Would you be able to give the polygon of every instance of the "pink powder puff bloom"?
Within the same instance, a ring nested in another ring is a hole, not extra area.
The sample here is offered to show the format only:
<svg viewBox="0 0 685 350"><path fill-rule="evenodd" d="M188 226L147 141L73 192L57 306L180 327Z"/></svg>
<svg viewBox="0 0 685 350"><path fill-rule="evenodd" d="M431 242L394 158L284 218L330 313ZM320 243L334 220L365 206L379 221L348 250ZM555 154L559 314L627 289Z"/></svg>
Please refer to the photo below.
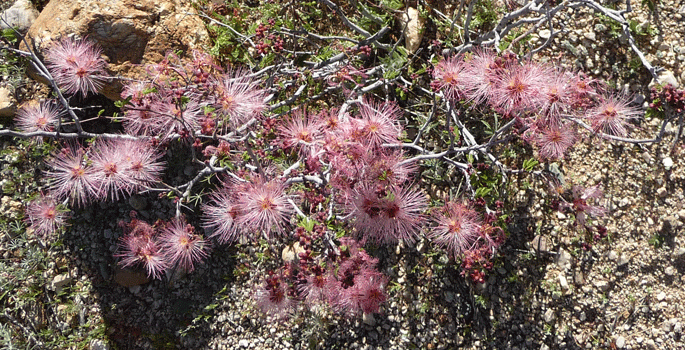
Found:
<svg viewBox="0 0 685 350"><path fill-rule="evenodd" d="M387 278L378 272L371 273L361 273L355 277L355 284L352 291L354 301L358 309L364 313L368 314L373 313L378 313L380 310L380 306L387 300L387 296L385 292L385 288L387 284Z"/></svg>
<svg viewBox="0 0 685 350"><path fill-rule="evenodd" d="M59 113L57 106L51 102L42 101L40 104L31 104L22 106L17 113L15 121L16 124L19 129L24 132L45 131L52 131L57 124L58 123Z"/></svg>
<svg viewBox="0 0 685 350"><path fill-rule="evenodd" d="M81 146L72 144L64 148L59 152L52 155L51 159L46 162L50 169L47 174L51 180L50 185L51 191L55 197L60 199L69 198L71 204L82 205L87 203L91 200L99 197L99 193L96 185L96 175L94 170L91 165L86 162L85 155L86 151Z"/></svg>
<svg viewBox="0 0 685 350"><path fill-rule="evenodd" d="M427 207L425 197L421 192L399 187L393 187L386 189L381 189L368 185L363 185L348 195L347 210L352 217L352 224L357 230L359 235L363 237L364 241L370 240L376 243L395 243L400 240L407 242L414 242L421 226L425 219L422 213Z"/></svg>
<svg viewBox="0 0 685 350"><path fill-rule="evenodd" d="M52 234L65 224L68 217L68 211L65 209L60 207L56 201L55 198L49 195L42 195L28 204L26 208L26 222L30 224L33 229L34 234L41 237L45 237Z"/></svg>
<svg viewBox="0 0 685 350"><path fill-rule="evenodd" d="M159 238L161 248L166 259L171 266L175 265L188 272L194 271L194 263L200 262L207 257L208 244L200 235L195 234L193 226L186 223L185 218L175 218L164 227Z"/></svg>
<svg viewBox="0 0 685 350"><path fill-rule="evenodd" d="M232 71L228 70L220 80L215 82L216 94L215 100L213 104L219 114L223 116L223 122L221 126L226 133L229 126L240 127L252 118L261 114L266 107L264 101L265 95L265 91L258 87L258 83L252 80L248 75L248 71L238 70Z"/></svg>
<svg viewBox="0 0 685 350"><path fill-rule="evenodd" d="M382 102L378 103L366 98L359 106L360 120L356 120L355 133L353 139L371 147L378 147L385 143L397 143L401 130L397 124L397 119L401 116L402 112L400 108L393 102Z"/></svg>
<svg viewBox="0 0 685 350"><path fill-rule="evenodd" d="M291 197L285 193L285 186L282 181L276 179L268 181L260 177L253 182L245 186L238 199L238 204L242 211L243 215L239 216L237 223L239 227L246 231L261 231L267 236L271 235L272 231L276 231L278 234L282 234L284 224L288 222L294 211L287 199Z"/></svg>
<svg viewBox="0 0 685 350"><path fill-rule="evenodd" d="M529 62L522 65L514 65L505 70L499 77L491 93L491 106L501 109L504 113L511 114L516 114L525 111L538 111L544 102L541 98L545 80L552 76L550 70L533 63Z"/></svg>
<svg viewBox="0 0 685 350"><path fill-rule="evenodd" d="M464 73L461 75L466 97L477 104L484 103L490 101L493 90L499 79L502 68L498 62L496 52L489 50L475 50L465 61L466 64Z"/></svg>
<svg viewBox="0 0 685 350"><path fill-rule="evenodd" d="M454 101L462 98L464 89L462 76L464 73L466 64L465 63L462 56L454 56L438 62L433 71L433 76L434 80L431 85L435 90L443 90L445 98Z"/></svg>
<svg viewBox="0 0 685 350"><path fill-rule="evenodd" d="M242 215L240 208L237 202L238 200L233 188L230 184L224 184L223 187L211 194L210 201L202 205L202 211L203 215L202 219L204 228L208 231L212 232L209 237L218 237L219 244L230 243L238 240L239 236L244 230L240 229L237 223Z"/></svg>
<svg viewBox="0 0 685 350"><path fill-rule="evenodd" d="M601 132L609 135L618 136L627 136L627 131L626 126L629 119L635 118L642 113L635 108L629 106L629 102L627 96L606 96L601 98L601 102L587 113L586 117L590 122L595 132Z"/></svg>
<svg viewBox="0 0 685 350"><path fill-rule="evenodd" d="M47 67L59 87L69 94L75 94L80 93L84 97L90 93L97 93L102 87L107 78L107 74L104 69L107 63L101 57L101 49L95 45L92 41L86 39L76 40L69 38L64 38L56 43L47 51L46 56Z"/></svg>
<svg viewBox="0 0 685 350"><path fill-rule="evenodd" d="M292 148L296 150L300 156L308 156L316 153L317 149L321 147L323 133L322 126L316 119L307 117L302 111L297 111L293 113L291 120L279 126L279 135L282 140L284 148L288 149Z"/></svg>
<svg viewBox="0 0 685 350"><path fill-rule="evenodd" d="M156 232L149 224L136 220L129 225L133 227L132 231L127 234L120 239L119 249L119 253L115 254L115 257L120 257L119 265L125 268L137 265L142 265L146 270L148 276L157 279L161 278L162 273L169 267L165 256L155 236Z"/></svg>
<svg viewBox="0 0 685 350"><path fill-rule="evenodd" d="M94 184L97 189L101 199L110 198L114 200L118 200L121 194L130 194L135 184L135 179L127 169L131 166L127 160L129 150L126 143L120 140L113 140L99 139L93 145L88 155L91 162L94 174Z"/></svg>
<svg viewBox="0 0 685 350"><path fill-rule="evenodd" d="M477 212L464 204L453 202L448 202L439 210L438 214L434 216L434 220L439 224L427 235L434 243L447 249L448 253L455 257L458 257L475 246L479 238L483 223Z"/></svg>
<svg viewBox="0 0 685 350"><path fill-rule="evenodd" d="M572 190L573 198L573 203L566 206L571 206L575 213L576 223L581 226L585 225L587 217L598 217L602 216L606 213L606 209L598 205L592 205L588 203L591 200L597 200L604 195L600 185L596 185L591 187L585 188L581 186L573 186Z"/></svg>
<svg viewBox="0 0 685 350"><path fill-rule="evenodd" d="M567 113L572 109L573 97L571 90L571 83L567 74L557 72L543 85L542 92L543 94L541 100L542 105L541 110L541 117L548 126L558 126L561 121L561 114ZM550 73L555 72L551 70L550 69Z"/></svg>
<svg viewBox="0 0 685 350"><path fill-rule="evenodd" d="M542 159L554 160L563 158L564 155L567 149L575 143L575 134L572 128L567 125L560 125L558 126L554 126L540 130L538 128L535 138L535 143L539 148L539 154Z"/></svg>
<svg viewBox="0 0 685 350"><path fill-rule="evenodd" d="M267 277L263 285L257 288L255 295L255 299L260 310L266 314L277 319L281 319L289 315L293 308L294 302L289 295L289 286L281 275L272 273Z"/></svg>
<svg viewBox="0 0 685 350"><path fill-rule="evenodd" d="M164 169L164 163L158 161L163 155L151 145L151 143L144 140L119 140L118 142L124 155L124 169L127 173L134 181L131 187L132 191L138 190L140 188L154 183L160 181L162 173Z"/></svg>

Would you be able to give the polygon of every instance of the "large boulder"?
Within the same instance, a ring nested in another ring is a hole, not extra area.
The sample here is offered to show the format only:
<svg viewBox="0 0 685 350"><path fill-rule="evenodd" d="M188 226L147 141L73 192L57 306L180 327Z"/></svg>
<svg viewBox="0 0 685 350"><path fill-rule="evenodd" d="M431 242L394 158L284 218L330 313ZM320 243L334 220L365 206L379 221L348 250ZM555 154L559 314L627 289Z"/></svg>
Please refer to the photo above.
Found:
<svg viewBox="0 0 685 350"><path fill-rule="evenodd" d="M28 31L27 39L41 56L54 41L66 36L86 37L100 45L109 65L107 69L111 75L134 79L145 79L145 73L142 64L161 61L167 52L178 50L189 53L194 49L206 49L210 45L209 36L202 21L188 1L174 0L51 0L40 14ZM101 93L111 99L119 99L123 84L116 80L104 87Z"/></svg>

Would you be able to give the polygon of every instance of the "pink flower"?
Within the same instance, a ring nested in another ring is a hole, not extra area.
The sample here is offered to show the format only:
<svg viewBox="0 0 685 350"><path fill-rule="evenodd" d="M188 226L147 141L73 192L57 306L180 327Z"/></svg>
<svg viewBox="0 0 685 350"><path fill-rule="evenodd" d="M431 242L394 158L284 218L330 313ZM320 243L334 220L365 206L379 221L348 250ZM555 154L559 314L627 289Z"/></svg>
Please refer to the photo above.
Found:
<svg viewBox="0 0 685 350"><path fill-rule="evenodd" d="M194 271L194 263L198 262L207 257L208 244L201 236L194 233L194 229L192 225L186 223L185 218L175 218L169 223L164 228L159 239L162 251L170 265L176 265L188 272Z"/></svg>
<svg viewBox="0 0 685 350"><path fill-rule="evenodd" d="M355 277L355 283L352 292L354 301L359 309L364 313L378 313L380 310L380 306L386 301L387 297L385 293L385 287L387 284L387 278L380 273L375 272L373 273L364 273L360 274Z"/></svg>
<svg viewBox="0 0 685 350"><path fill-rule="evenodd" d="M425 196L420 192L398 187L393 187L385 189L381 189L368 185L363 185L348 195L349 199L346 205L348 211L353 218L352 223L359 235L376 243L394 243L400 240L407 242L414 242L421 225L425 219L422 213L426 208Z"/></svg>
<svg viewBox="0 0 685 350"><path fill-rule="evenodd" d="M401 130L396 123L402 112L400 108L393 102L387 102L377 103L366 99L359 105L359 112L361 116L361 120L356 120L354 131L352 136L353 140L372 147L378 147L384 143L397 143Z"/></svg>
<svg viewBox="0 0 685 350"><path fill-rule="evenodd" d="M25 132L44 131L52 131L58 122L59 114L58 108L54 103L43 101L39 104L24 105L20 108L15 119L15 123L20 130Z"/></svg>
<svg viewBox="0 0 685 350"><path fill-rule="evenodd" d="M464 74L466 64L465 63L462 56L453 56L439 62L434 69L433 74L434 80L431 86L435 89L443 90L445 98L454 101L462 98L464 88L462 75Z"/></svg>
<svg viewBox="0 0 685 350"><path fill-rule="evenodd" d="M535 142L539 149L540 158L553 160L563 158L565 151L575 143L575 135L573 130L570 126L561 124L563 125L554 126L544 129L538 131L535 138Z"/></svg>
<svg viewBox="0 0 685 350"><path fill-rule="evenodd" d="M572 205L567 203L566 207L571 206L575 213L576 223L581 226L585 226L587 217L598 217L603 216L607 210L599 205L592 205L588 203L591 200L597 200L603 196L603 192L600 185L596 185L591 187L585 188L581 186L573 186L572 190L573 200Z"/></svg>
<svg viewBox="0 0 685 350"><path fill-rule="evenodd" d="M499 79L499 76L503 68L501 65L501 60L497 57L495 52L490 50L476 50L466 61L465 72L461 75L466 97L478 104L490 101L492 96L492 92Z"/></svg>
<svg viewBox="0 0 685 350"><path fill-rule="evenodd" d="M308 156L316 153L317 149L321 147L323 135L323 126L311 118L309 118L300 111L295 111L292 116L292 119L278 127L280 135L279 135L283 142L283 147L286 149L294 148L300 156Z"/></svg>
<svg viewBox="0 0 685 350"><path fill-rule="evenodd" d="M285 192L285 185L279 180L275 180L267 181L260 177L253 182L245 186L242 193L238 197L239 206L243 214L237 220L238 226L243 228L246 232L253 231L260 231L269 236L274 229L278 234L282 233L284 224L288 222L293 212L293 209L288 201L289 197Z"/></svg>
<svg viewBox="0 0 685 350"><path fill-rule="evenodd" d="M627 96L603 96L599 105L587 112L586 117L590 122L595 132L600 132L611 135L618 136L625 136L627 133L626 125L628 120L635 118L641 114L639 110L629 106L629 102Z"/></svg>
<svg viewBox="0 0 685 350"><path fill-rule="evenodd" d="M135 182L133 177L127 170L128 166L126 150L123 141L98 139L92 147L89 153L89 158L92 163L95 181L95 185L101 198L110 198L118 201L120 194L130 194L132 188Z"/></svg>
<svg viewBox="0 0 685 350"><path fill-rule="evenodd" d="M271 273L263 285L256 290L255 297L258 307L265 313L278 319L288 316L292 310L294 302L289 296L289 286L282 276L278 274Z"/></svg>
<svg viewBox="0 0 685 350"><path fill-rule="evenodd" d="M236 241L244 230L240 229L237 223L240 219L241 211L238 202L238 197L231 183L226 183L219 189L211 194L209 203L205 203L202 207L203 217L203 226L206 230L213 231L209 237L218 236L219 243L230 243Z"/></svg>
<svg viewBox="0 0 685 350"><path fill-rule="evenodd" d="M450 254L456 257L460 256L465 252L473 248L481 235L480 232L483 225L478 213L466 205L454 202L447 202L434 218L438 225L428 236L435 243L446 248Z"/></svg>
<svg viewBox="0 0 685 350"><path fill-rule="evenodd" d="M91 200L99 197L99 193L96 185L96 175L91 165L88 164L85 159L85 151L81 146L72 144L62 149L60 152L53 154L52 158L45 163L53 170L46 172L52 181L50 183L51 192L58 198L69 198L72 204L83 205L87 203Z"/></svg>
<svg viewBox="0 0 685 350"><path fill-rule="evenodd" d="M127 226L130 232L126 234L120 239L119 252L115 256L123 259L118 263L123 267L129 267L137 265L143 265L147 272L148 276L156 279L161 277L162 273L169 267L165 256L156 239L156 232L154 228L146 223L135 219Z"/></svg>
<svg viewBox="0 0 685 350"><path fill-rule="evenodd" d="M545 82L552 74L549 70L531 62L520 65L512 65L501 74L491 93L491 104L495 107L502 109L506 114L516 114L525 111L536 111L543 105L542 92Z"/></svg>
<svg viewBox="0 0 685 350"><path fill-rule="evenodd" d="M101 57L101 49L96 47L94 43L86 39L76 40L69 38L64 38L56 43L47 51L46 55L47 67L59 87L69 94L75 94L80 93L84 97L89 93L97 93L101 88L107 78L107 74L104 69L107 63Z"/></svg>
<svg viewBox="0 0 685 350"><path fill-rule="evenodd" d="M224 117L222 126L225 133L230 125L234 127L239 127L251 119L261 114L266 107L264 101L265 95L265 91L258 87L258 83L247 77L248 71L236 70L234 71L228 71L220 80L215 82L216 88L216 95L214 105L218 113Z"/></svg>
<svg viewBox="0 0 685 350"><path fill-rule="evenodd" d="M56 230L65 225L68 215L66 210L58 205L54 197L50 196L42 195L37 199L32 201L26 208L27 221L33 229L33 234L43 237L53 234Z"/></svg>

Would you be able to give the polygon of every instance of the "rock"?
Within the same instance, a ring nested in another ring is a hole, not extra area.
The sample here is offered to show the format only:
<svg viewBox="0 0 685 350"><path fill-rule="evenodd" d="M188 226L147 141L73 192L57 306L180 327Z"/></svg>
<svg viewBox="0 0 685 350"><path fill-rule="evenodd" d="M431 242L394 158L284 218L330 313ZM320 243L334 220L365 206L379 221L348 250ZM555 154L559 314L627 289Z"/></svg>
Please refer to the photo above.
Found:
<svg viewBox="0 0 685 350"><path fill-rule="evenodd" d="M365 324L371 326L375 326L376 322L375 318L373 314L374 313L363 313L363 317L362 317L364 325Z"/></svg>
<svg viewBox="0 0 685 350"><path fill-rule="evenodd" d="M573 258L569 252L563 249L560 249L557 258L556 264L562 269L570 269L573 262Z"/></svg>
<svg viewBox="0 0 685 350"><path fill-rule="evenodd" d="M545 40L549 39L551 36L551 31L547 29L542 29L544 30L540 30L539 34L538 34L540 38L544 39Z"/></svg>
<svg viewBox="0 0 685 350"><path fill-rule="evenodd" d="M539 235L538 235L534 237L529 246L539 254L542 253L550 253L552 246L550 239L545 236Z"/></svg>
<svg viewBox="0 0 685 350"><path fill-rule="evenodd" d="M665 268L664 272L667 276L671 276L675 275L675 268L674 270L673 266L669 266Z"/></svg>
<svg viewBox="0 0 685 350"><path fill-rule="evenodd" d="M147 208L148 203L146 198L137 194L132 196L129 199L129 203L133 209L137 211L141 211Z"/></svg>
<svg viewBox="0 0 685 350"><path fill-rule="evenodd" d="M603 292L607 292L608 291L610 287L608 282L606 281L600 280L595 282L594 281L594 286Z"/></svg>
<svg viewBox="0 0 685 350"><path fill-rule="evenodd" d="M97 339L93 340L92 340L89 345L90 350L108 350L110 349L109 345L105 342L101 340Z"/></svg>
<svg viewBox="0 0 685 350"><path fill-rule="evenodd" d="M663 301L665 299L666 295L666 293L662 291L663 292L660 292L657 296L657 300L659 301Z"/></svg>
<svg viewBox="0 0 685 350"><path fill-rule="evenodd" d="M588 31L583 34L583 35L585 38L591 41L596 41L596 34L592 31Z"/></svg>
<svg viewBox="0 0 685 350"><path fill-rule="evenodd" d="M570 291L570 288L567 280L564 274L563 273L559 273L558 277L559 281L559 284L563 292L565 292L565 293Z"/></svg>
<svg viewBox="0 0 685 350"><path fill-rule="evenodd" d="M668 85L668 84L672 85L676 88L678 88L679 84L673 72L668 70L664 70L659 73L658 78L658 83L659 83L663 85ZM657 83L653 78L652 80L648 86L650 88L657 84Z"/></svg>
<svg viewBox="0 0 685 350"><path fill-rule="evenodd" d="M29 0L17 0L14 4L0 15L0 29L14 28L21 33L25 33L34 22L39 15L39 13Z"/></svg>
<svg viewBox="0 0 685 350"><path fill-rule="evenodd" d="M666 170L670 170L673 166L674 165L673 161L671 157L666 157L662 159L662 163L664 167Z"/></svg>
<svg viewBox="0 0 685 350"><path fill-rule="evenodd" d="M142 272L138 271L134 271L129 269L118 269L115 273L114 278L115 282L120 285L126 287L131 287L144 284L149 282L147 275Z"/></svg>
<svg viewBox="0 0 685 350"><path fill-rule="evenodd" d="M657 196L661 198L665 198L667 196L668 192L666 188L665 187L661 187L657 189Z"/></svg>
<svg viewBox="0 0 685 350"><path fill-rule="evenodd" d="M675 257L676 259L685 257L685 247L680 247L675 253Z"/></svg>
<svg viewBox="0 0 685 350"><path fill-rule="evenodd" d="M282 251L281 257L284 262L292 262L296 260L297 258L299 262L299 254L305 252L305 248L304 250L300 245L299 242L295 242L292 246L286 246Z"/></svg>
<svg viewBox="0 0 685 350"><path fill-rule="evenodd" d="M414 53L420 46L423 36L425 22L425 18L421 16L418 10L409 6L406 12L402 15L401 20L403 26L406 26L405 35L405 46L409 53Z"/></svg>
<svg viewBox="0 0 685 350"><path fill-rule="evenodd" d="M13 117L17 110L17 103L13 95L9 89L0 86L0 117Z"/></svg>
<svg viewBox="0 0 685 350"><path fill-rule="evenodd" d="M608 259L612 261L617 261L618 259L618 255L616 251L612 250L608 253Z"/></svg>
<svg viewBox="0 0 685 350"><path fill-rule="evenodd" d="M625 338L622 336L618 336L616 339L615 343L616 347L620 349L625 348L626 342Z"/></svg>
<svg viewBox="0 0 685 350"><path fill-rule="evenodd" d="M73 281L73 279L67 274L61 274L54 277L49 286L49 289L55 291L56 293L60 293L64 287Z"/></svg>
<svg viewBox="0 0 685 350"><path fill-rule="evenodd" d="M620 267L622 267L628 264L629 263L629 259L627 255L624 253L622 254L621 254L617 262L617 266Z"/></svg>
<svg viewBox="0 0 685 350"><path fill-rule="evenodd" d="M543 316L544 321L549 324L553 322L555 319L555 317L554 310L550 308L546 310Z"/></svg>
<svg viewBox="0 0 685 350"><path fill-rule="evenodd" d="M193 50L209 46L209 37L203 22L189 2L178 0L51 0L46 6L28 31L29 45L36 47L41 55L57 39L69 36L86 37L100 45L109 64L107 69L111 75L134 79L144 79L146 75L142 64L160 62L168 51L182 50L188 54ZM110 99L118 100L123 86L119 80L114 80L111 84L106 84L101 93ZM35 79L44 81L29 69L28 73ZM26 50L22 42L21 49Z"/></svg>
<svg viewBox="0 0 685 350"><path fill-rule="evenodd" d="M249 343L246 339L241 339L238 343L239 347L244 348L248 348L250 344Z"/></svg>

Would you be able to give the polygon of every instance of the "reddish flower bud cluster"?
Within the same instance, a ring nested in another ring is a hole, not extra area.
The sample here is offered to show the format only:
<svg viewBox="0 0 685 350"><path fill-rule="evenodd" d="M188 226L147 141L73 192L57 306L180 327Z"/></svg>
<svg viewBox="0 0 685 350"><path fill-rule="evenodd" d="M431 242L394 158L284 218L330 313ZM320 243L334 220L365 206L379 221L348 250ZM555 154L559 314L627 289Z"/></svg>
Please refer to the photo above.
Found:
<svg viewBox="0 0 685 350"><path fill-rule="evenodd" d="M655 86L650 89L650 96L652 100L649 106L653 109L659 109L663 108L664 104L667 105L677 114L683 113L685 110L685 89L676 89L673 85L669 84L664 86Z"/></svg>

